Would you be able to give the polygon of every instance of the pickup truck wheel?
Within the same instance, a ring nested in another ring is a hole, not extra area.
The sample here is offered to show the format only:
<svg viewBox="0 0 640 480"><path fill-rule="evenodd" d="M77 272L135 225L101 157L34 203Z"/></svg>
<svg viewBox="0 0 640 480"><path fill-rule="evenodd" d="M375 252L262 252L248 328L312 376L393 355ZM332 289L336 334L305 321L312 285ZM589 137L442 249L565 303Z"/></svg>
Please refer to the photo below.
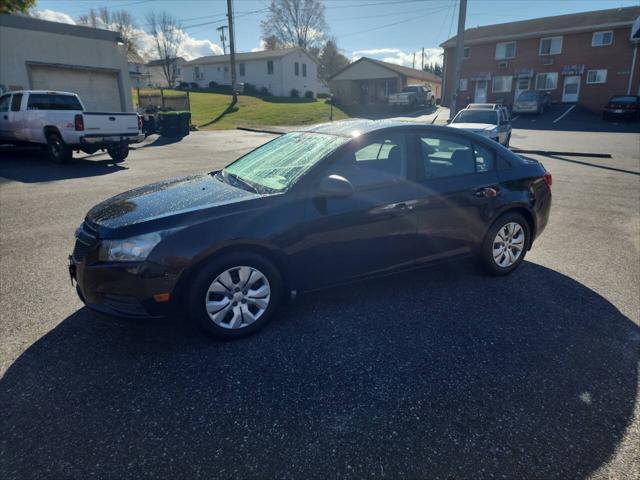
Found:
<svg viewBox="0 0 640 480"><path fill-rule="evenodd" d="M67 145L64 142L59 135L55 134L50 134L47 138L47 150L50 158L54 163L61 164L69 162L72 158L72 149Z"/></svg>
<svg viewBox="0 0 640 480"><path fill-rule="evenodd" d="M125 160L128 156L129 152L129 147L126 143L122 143L111 146L107 148L107 152L114 161L115 162L121 162Z"/></svg>

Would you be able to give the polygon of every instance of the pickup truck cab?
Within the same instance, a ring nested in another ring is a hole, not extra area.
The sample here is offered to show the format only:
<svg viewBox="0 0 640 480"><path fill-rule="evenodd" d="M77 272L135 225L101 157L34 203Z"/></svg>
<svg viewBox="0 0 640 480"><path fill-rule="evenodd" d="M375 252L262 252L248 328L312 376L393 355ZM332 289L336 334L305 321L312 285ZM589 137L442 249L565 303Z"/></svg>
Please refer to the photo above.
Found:
<svg viewBox="0 0 640 480"><path fill-rule="evenodd" d="M90 155L101 149L106 150L113 160L117 162L123 161L128 155L130 143L143 141L141 117L136 113L108 112L86 112L80 99L76 94L67 92L30 90L9 92L0 97L0 142L18 145L41 145L46 148L52 160L57 163L64 163L71 160L73 151L82 151Z"/></svg>
<svg viewBox="0 0 640 480"><path fill-rule="evenodd" d="M427 105L431 106L435 105L435 99L431 89L423 85L408 85L402 88L402 92L388 95L388 103L393 107L399 106L406 107L416 108L421 105Z"/></svg>

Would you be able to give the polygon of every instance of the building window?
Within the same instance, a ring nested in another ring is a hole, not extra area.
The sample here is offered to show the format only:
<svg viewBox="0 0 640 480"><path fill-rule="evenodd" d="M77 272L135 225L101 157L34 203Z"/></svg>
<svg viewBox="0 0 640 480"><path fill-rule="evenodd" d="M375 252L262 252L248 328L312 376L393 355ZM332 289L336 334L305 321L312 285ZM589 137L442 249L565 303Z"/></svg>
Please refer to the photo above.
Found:
<svg viewBox="0 0 640 480"><path fill-rule="evenodd" d="M557 88L558 75L557 71L552 73L541 73L537 74L536 79L536 90L553 90Z"/></svg>
<svg viewBox="0 0 640 480"><path fill-rule="evenodd" d="M516 53L516 42L505 42L501 43L497 43L496 46L495 59L500 60L514 58Z"/></svg>
<svg viewBox="0 0 640 480"><path fill-rule="evenodd" d="M267 60L267 72L269 75L273 75L274 71L274 66L273 61L269 60L268 62Z"/></svg>
<svg viewBox="0 0 640 480"><path fill-rule="evenodd" d="M553 55L560 54L562 50L562 37L551 37L547 38L540 39L539 56L548 55Z"/></svg>
<svg viewBox="0 0 640 480"><path fill-rule="evenodd" d="M241 76L245 76L245 63L239 63L239 75Z"/></svg>
<svg viewBox="0 0 640 480"><path fill-rule="evenodd" d="M493 79L493 84L492 91L495 93L502 93L511 91L512 83L512 78L514 77L510 76L495 76Z"/></svg>
<svg viewBox="0 0 640 480"><path fill-rule="evenodd" d="M294 72L295 76L299 76L299 64L300 63L296 62L294 64Z"/></svg>
<svg viewBox="0 0 640 480"><path fill-rule="evenodd" d="M607 69L597 69L595 70L587 70L587 79L586 84L601 84L606 83L607 77Z"/></svg>
<svg viewBox="0 0 640 480"><path fill-rule="evenodd" d="M464 47L463 50L463 59L467 59L470 58L470 47Z"/></svg>
<svg viewBox="0 0 640 480"><path fill-rule="evenodd" d="M176 75L179 76L181 75L181 70L180 68L176 68Z"/></svg>
<svg viewBox="0 0 640 480"><path fill-rule="evenodd" d="M199 80L200 78L200 68L197 66L195 66L194 69L194 80Z"/></svg>
<svg viewBox="0 0 640 480"><path fill-rule="evenodd" d="M468 85L468 79L464 78L461 78L460 81L459 87L459 91L467 91Z"/></svg>
<svg viewBox="0 0 640 480"><path fill-rule="evenodd" d="M613 31L603 31L599 32L594 32L592 38L592 46L603 46L612 45L613 37Z"/></svg>
<svg viewBox="0 0 640 480"><path fill-rule="evenodd" d="M229 70L229 66L224 66L224 71L226 74Z"/></svg>
<svg viewBox="0 0 640 480"><path fill-rule="evenodd" d="M302 76L305 77L307 76L307 65L303 63L302 66Z"/></svg>

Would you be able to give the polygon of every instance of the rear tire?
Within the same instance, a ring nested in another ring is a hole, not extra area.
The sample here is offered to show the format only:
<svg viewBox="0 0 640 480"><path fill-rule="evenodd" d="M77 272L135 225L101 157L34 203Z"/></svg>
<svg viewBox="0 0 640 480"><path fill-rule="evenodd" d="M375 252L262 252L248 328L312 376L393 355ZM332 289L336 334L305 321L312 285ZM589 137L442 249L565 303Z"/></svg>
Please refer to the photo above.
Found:
<svg viewBox="0 0 640 480"><path fill-rule="evenodd" d="M488 231L480 249L479 255L482 265L487 273L497 276L507 275L517 269L524 259L530 243L530 228L526 219L518 213L511 213L507 212L496 220Z"/></svg>
<svg viewBox="0 0 640 480"><path fill-rule="evenodd" d="M50 134L47 138L47 150L49 157L54 163L58 164L62 164L67 163L71 161L73 152L71 148L67 145L64 142L58 134Z"/></svg>
<svg viewBox="0 0 640 480"><path fill-rule="evenodd" d="M115 145L107 147L107 152L112 159L117 163L124 161L128 156L129 152L129 148L128 144L124 143L120 143Z"/></svg>
<svg viewBox="0 0 640 480"><path fill-rule="evenodd" d="M230 339L242 337L253 333L264 327L272 318L282 297L282 280L278 269L267 258L251 253L233 253L216 259L200 270L188 287L187 305L189 316L208 334L219 338Z"/></svg>

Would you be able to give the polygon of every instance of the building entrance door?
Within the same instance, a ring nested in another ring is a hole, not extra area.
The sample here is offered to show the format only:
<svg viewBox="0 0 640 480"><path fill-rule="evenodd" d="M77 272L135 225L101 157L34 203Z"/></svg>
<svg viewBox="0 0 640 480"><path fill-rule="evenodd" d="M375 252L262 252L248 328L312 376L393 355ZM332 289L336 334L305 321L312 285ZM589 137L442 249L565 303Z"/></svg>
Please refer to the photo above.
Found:
<svg viewBox="0 0 640 480"><path fill-rule="evenodd" d="M478 80L476 82L474 102L477 103L486 103L487 95L488 81L484 80Z"/></svg>
<svg viewBox="0 0 640 480"><path fill-rule="evenodd" d="M514 97L514 103L518 98L521 92L525 91L530 89L530 83L531 79L529 78L520 78L516 80L516 85Z"/></svg>
<svg viewBox="0 0 640 480"><path fill-rule="evenodd" d="M566 76L564 80L562 99L562 103L574 103L578 101L579 92L580 88L580 76Z"/></svg>

